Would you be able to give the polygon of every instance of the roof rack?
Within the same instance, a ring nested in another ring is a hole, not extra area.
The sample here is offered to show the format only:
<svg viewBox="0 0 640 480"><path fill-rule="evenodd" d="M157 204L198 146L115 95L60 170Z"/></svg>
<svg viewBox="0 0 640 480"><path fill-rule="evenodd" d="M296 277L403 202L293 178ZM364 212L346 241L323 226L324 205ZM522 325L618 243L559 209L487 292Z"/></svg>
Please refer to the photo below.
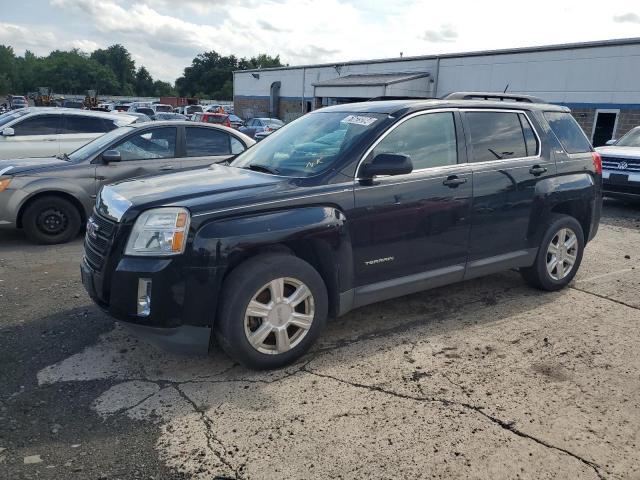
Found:
<svg viewBox="0 0 640 480"><path fill-rule="evenodd" d="M538 97L522 94L518 94L494 92L452 92L443 98L447 100L486 100L509 101L531 103L548 103Z"/></svg>

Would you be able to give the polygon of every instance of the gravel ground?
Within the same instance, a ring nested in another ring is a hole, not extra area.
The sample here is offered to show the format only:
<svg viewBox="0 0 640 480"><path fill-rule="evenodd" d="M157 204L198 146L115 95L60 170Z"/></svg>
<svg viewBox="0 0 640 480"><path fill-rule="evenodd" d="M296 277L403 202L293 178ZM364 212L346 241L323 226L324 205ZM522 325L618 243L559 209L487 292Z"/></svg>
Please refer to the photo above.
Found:
<svg viewBox="0 0 640 480"><path fill-rule="evenodd" d="M278 372L254 373L230 362L221 352L204 359L172 356L131 337L91 304L79 281L80 240L59 247L30 246L18 232L0 232L0 478L51 479L374 478L640 478L640 288L640 207L607 201L598 237L588 246L579 275L571 288L551 295L528 288L514 271L364 307L330 323L319 344L297 364Z"/></svg>

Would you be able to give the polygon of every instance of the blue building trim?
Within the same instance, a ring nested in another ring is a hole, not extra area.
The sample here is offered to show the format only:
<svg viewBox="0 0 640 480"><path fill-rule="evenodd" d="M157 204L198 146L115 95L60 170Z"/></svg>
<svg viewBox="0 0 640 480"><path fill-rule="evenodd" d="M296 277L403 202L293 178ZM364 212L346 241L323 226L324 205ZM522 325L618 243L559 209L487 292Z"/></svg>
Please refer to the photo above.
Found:
<svg viewBox="0 0 640 480"><path fill-rule="evenodd" d="M588 109L618 109L623 110L636 109L640 109L640 103L635 104L623 103L584 103L550 102L557 105L565 106L571 109L585 108Z"/></svg>

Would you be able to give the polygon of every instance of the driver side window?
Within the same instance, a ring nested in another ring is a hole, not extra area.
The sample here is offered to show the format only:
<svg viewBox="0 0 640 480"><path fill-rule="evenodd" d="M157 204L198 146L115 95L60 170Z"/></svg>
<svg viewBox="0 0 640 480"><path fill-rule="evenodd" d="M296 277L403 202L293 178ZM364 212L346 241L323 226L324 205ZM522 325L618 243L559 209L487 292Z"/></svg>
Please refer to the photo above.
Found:
<svg viewBox="0 0 640 480"><path fill-rule="evenodd" d="M120 152L122 161L127 161L153 159L170 158L175 157L176 135L176 127L166 127L140 133L126 139L112 148Z"/></svg>
<svg viewBox="0 0 640 480"><path fill-rule="evenodd" d="M388 153L408 155L412 161L414 170L457 164L457 147L455 123L453 112L440 112L419 115L404 122L388 134L374 149L372 158L381 153Z"/></svg>

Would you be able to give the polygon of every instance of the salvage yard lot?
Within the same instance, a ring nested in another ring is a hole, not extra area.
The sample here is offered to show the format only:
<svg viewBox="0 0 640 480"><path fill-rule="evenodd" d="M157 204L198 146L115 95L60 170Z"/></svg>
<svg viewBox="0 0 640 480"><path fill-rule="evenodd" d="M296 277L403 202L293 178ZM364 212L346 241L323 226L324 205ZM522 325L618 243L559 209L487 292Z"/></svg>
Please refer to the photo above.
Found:
<svg viewBox="0 0 640 480"><path fill-rule="evenodd" d="M21 234L0 232L0 470L3 478L99 479L230 478L640 478L640 207L607 202L598 237L588 247L574 286L558 293L543 293L527 287L516 272L510 272L364 307L331 322L315 348L295 365L276 372L252 372L232 363L220 352L206 358L176 357L137 341L101 313L87 297L78 279L82 240L51 248L27 244Z"/></svg>

